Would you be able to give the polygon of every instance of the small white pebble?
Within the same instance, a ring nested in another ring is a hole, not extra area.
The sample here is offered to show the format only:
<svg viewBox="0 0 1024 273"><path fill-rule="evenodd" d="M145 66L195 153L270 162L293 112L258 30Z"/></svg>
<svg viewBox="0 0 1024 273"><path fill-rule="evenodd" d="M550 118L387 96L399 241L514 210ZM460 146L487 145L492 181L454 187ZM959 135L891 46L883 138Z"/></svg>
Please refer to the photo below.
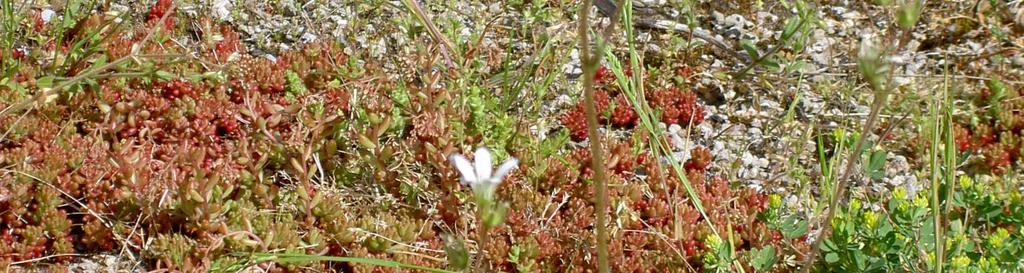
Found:
<svg viewBox="0 0 1024 273"><path fill-rule="evenodd" d="M211 5L211 10L215 18L222 21L226 21L230 19L230 8L233 4L227 0L215 0Z"/></svg>
<svg viewBox="0 0 1024 273"><path fill-rule="evenodd" d="M310 43L316 41L317 37L316 35L307 32L307 33L302 34L302 35L299 40L301 44L302 43Z"/></svg>

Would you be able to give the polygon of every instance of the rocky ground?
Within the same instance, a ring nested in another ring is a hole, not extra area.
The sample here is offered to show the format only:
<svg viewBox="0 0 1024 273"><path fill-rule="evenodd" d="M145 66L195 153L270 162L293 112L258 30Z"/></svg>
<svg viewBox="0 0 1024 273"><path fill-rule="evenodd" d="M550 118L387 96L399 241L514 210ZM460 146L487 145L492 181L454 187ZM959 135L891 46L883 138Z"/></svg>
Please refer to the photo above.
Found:
<svg viewBox="0 0 1024 273"><path fill-rule="evenodd" d="M806 22L778 51L787 22L799 15L796 6L782 1L716 1L634 0L637 19L655 23L646 25L637 24L636 41L643 61L662 70L687 68L693 73L685 82L699 96L705 108L705 122L694 127L660 124L679 162L687 161L693 146L706 146L715 157L709 171L728 178L737 186L781 195L788 207L808 217L813 216L816 197L822 195L813 182L824 175L815 138L820 132L858 132L868 114L873 96L857 69L857 57L869 45L900 43L892 33L894 11L862 1L813 1ZM929 186L927 178L914 171L927 163L913 147L914 136L921 132L920 109L948 78L958 83L957 93L970 94L981 92L985 80L996 76L1009 84L1020 85L1024 71L1024 7L1021 1L928 1L923 16L898 53L891 57L891 72L898 86L881 117L881 131L898 137L871 137L872 150L885 152L883 177L874 180L857 171L852 195L866 197L882 196L899 187L912 194ZM267 1L202 0L175 2L183 22L208 18L227 23L239 33L246 53L272 60L312 42L338 41L347 53L366 59L388 60L400 53L421 51L424 44L442 48L441 42L421 37L414 41L405 33L424 27L411 21L405 1ZM540 49L551 48L546 72L557 74L539 102L541 116L530 129L535 138L543 139L563 128L558 117L572 107L579 97L581 67L575 40L575 3L548 1L543 7L512 2L444 1L408 1L422 9L452 44L472 43L499 62L505 52L517 58L506 63L517 68L534 63ZM71 270L96 271L124 269L124 260L114 255L82 259ZM151 4L147 1L110 1L103 10L112 15L129 13L143 19ZM770 59L779 66L753 65L744 44L751 44L759 54L774 53ZM616 36L611 45L618 57L629 54L624 37ZM389 61L383 69L397 73L408 69L402 60ZM955 115L966 118L973 110L961 99ZM37 8L60 16L62 7L51 2ZM184 32L174 38L186 47L195 38ZM488 66L477 72L497 75L504 68ZM611 130L619 139L630 140L631 132ZM439 49L439 59L458 59ZM572 142L570 147L583 147L587 142ZM499 78L491 91L499 92ZM603 17L595 23L604 25L608 19Z"/></svg>
<svg viewBox="0 0 1024 273"><path fill-rule="evenodd" d="M792 165L813 166L816 160L810 141L792 133L814 126L818 128L855 127L866 117L871 97L865 91L836 97L822 92L857 76L856 57L862 45L887 42L885 36L892 27L889 10L857 1L825 1L813 8L817 27L806 33L805 50L782 52L788 66L798 67L779 74L757 75L741 80L720 75L749 66L720 49L705 45L687 61L695 72L694 89L702 90L711 123L703 124L693 131L689 140L675 142L681 160L686 161L689 145L711 146L718 165L754 188L787 193L800 182L787 175ZM953 62L965 66L958 76L970 80L984 80L992 73L988 68L1003 67L1007 78L1019 77L1024 66L1024 53L1019 50L1024 44L1024 6L1018 1L1001 2L995 7L985 1L946 1L927 5L929 10L901 53L894 57L898 66L894 68L897 83L909 89L907 96L928 96L929 89L917 86L935 84L943 75L943 66ZM362 6L331 1L302 3L282 1L275 4L220 0L182 7L186 10L205 11L236 26L243 34L250 53L271 58L278 52L321 39L334 39L354 48L370 49L371 57L381 57L391 50L401 51L409 43L397 35L385 35L395 22L389 19L404 8L399 1L383 2L370 13L356 13ZM661 0L636 0L632 5L642 12L637 15L684 24L692 14L697 31L705 31L742 53L739 40L750 40L764 51L776 45L785 19L793 16L793 9L781 3L757 3L754 7L733 2L698 1L687 6L681 2ZM519 20L529 17L503 3L457 3L451 6L427 2L426 6L441 28L461 27L454 31L464 36L487 23L546 29L566 41L573 41L572 14L567 9L562 21L533 22ZM571 107L580 70L578 53L570 43L562 43L570 58L562 65L564 76L552 88L558 90L545 105L552 114ZM874 186L875 190L902 186L920 189L926 182L914 179L906 156L894 151L887 156L886 187ZM642 27L636 35L643 46L643 53L654 58L681 49L670 40L687 35ZM778 118L784 116L798 94L802 99L795 104L795 117L801 124L782 124ZM494 32L484 36L483 43L510 43ZM994 22L984 15L994 10L1005 13L1004 21ZM977 57L1007 51L1006 59L994 60ZM892 130L918 130L906 122L898 122ZM666 131L670 134L686 134L687 130L675 126ZM550 115L552 120L540 123L557 128L556 115ZM1007 38L995 37L990 27L997 27ZM489 17L500 18L497 23L480 20ZM809 169L807 175L820 175L820 170ZM886 119L897 121L902 117L893 115ZM617 43L619 51L625 50L623 43ZM805 151L794 157L793 150ZM695 38L695 43L708 43Z"/></svg>

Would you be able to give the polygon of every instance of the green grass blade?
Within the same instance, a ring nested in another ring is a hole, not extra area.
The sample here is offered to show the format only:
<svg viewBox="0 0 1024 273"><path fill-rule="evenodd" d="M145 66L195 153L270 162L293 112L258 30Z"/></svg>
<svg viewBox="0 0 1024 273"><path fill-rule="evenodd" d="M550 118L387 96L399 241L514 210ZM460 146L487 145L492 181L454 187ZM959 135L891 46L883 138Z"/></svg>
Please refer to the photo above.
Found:
<svg viewBox="0 0 1024 273"><path fill-rule="evenodd" d="M624 73L622 64L610 49L606 49L604 53L608 63L608 67L615 75L620 86L626 95L628 101L638 114L642 127L655 137L664 133L657 127L654 112L644 99L643 91L635 87L643 86L639 84L634 85L635 81L631 81ZM695 208L705 219L709 219L701 200L687 178L681 164L670 153L667 157L675 175L679 178L687 192L688 197ZM631 9L627 8L623 14L623 20L628 23L623 24L626 32L626 39L630 54L630 66L634 72L632 76L637 77L642 73L642 69L633 38L633 29L631 25ZM656 156L660 157L660 154L670 150L670 145L663 140L654 140L662 138L652 138L651 148ZM708 221L708 225L714 234L720 236L715 226Z"/></svg>

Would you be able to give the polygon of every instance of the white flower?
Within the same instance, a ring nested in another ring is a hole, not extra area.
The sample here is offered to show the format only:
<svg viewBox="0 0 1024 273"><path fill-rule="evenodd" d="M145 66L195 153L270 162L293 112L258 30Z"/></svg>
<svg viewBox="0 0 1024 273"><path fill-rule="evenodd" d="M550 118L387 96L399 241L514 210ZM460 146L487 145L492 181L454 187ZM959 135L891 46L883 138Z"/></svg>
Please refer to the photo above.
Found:
<svg viewBox="0 0 1024 273"><path fill-rule="evenodd" d="M497 169L492 172L492 160L490 152L484 147L480 147L475 152L475 164L471 164L467 158L460 154L452 154L448 157L452 163L458 170L461 174L460 181L465 185L469 185L476 193L481 195L488 200L492 199L494 193L497 187L508 172L517 167L518 160L513 157L511 157L500 165Z"/></svg>

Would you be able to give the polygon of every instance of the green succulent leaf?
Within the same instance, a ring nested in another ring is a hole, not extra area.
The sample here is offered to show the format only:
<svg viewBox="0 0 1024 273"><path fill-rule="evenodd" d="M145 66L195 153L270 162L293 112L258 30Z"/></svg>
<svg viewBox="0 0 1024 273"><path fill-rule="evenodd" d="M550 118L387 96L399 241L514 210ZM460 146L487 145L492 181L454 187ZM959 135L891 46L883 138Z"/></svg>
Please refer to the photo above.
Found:
<svg viewBox="0 0 1024 273"><path fill-rule="evenodd" d="M828 263L835 263L839 261L839 255L835 253L827 253L825 256L825 261Z"/></svg>
<svg viewBox="0 0 1024 273"><path fill-rule="evenodd" d="M759 249L752 250L753 255L753 259L751 261L751 266L759 272L767 271L777 262L778 258L774 246L769 245L763 248Z"/></svg>
<svg viewBox="0 0 1024 273"><path fill-rule="evenodd" d="M808 230L808 226L809 224L807 220L799 219L796 215L792 215L782 222L781 233L788 239L797 238L806 234Z"/></svg>
<svg viewBox="0 0 1024 273"><path fill-rule="evenodd" d="M865 166L867 172L870 178L874 180L881 180L884 176L884 167L886 162L886 158L887 152L883 150L877 150L870 154L868 162Z"/></svg>

